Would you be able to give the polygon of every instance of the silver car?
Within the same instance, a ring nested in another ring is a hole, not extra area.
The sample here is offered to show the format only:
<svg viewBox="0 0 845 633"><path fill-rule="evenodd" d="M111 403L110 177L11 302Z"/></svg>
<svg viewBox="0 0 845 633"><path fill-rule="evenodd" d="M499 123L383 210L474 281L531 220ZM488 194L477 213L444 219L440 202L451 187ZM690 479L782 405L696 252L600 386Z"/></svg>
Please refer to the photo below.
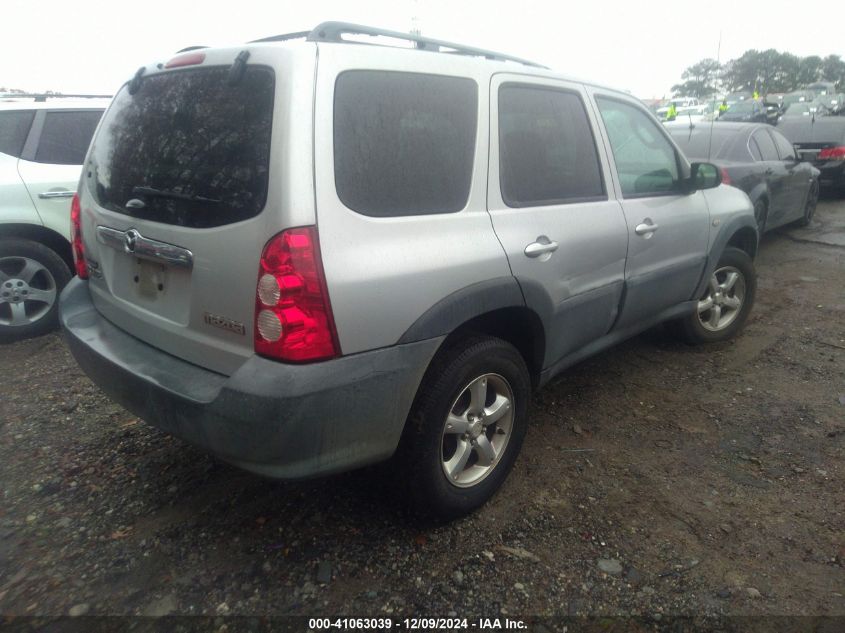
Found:
<svg viewBox="0 0 845 633"><path fill-rule="evenodd" d="M754 302L757 228L747 195L724 185L714 165L688 163L661 125L638 101L619 91L562 77L537 65L493 52L355 25L327 22L308 33L278 36L234 48L189 50L164 63L143 66L118 92L91 145L72 213L74 253L86 270L61 296L61 321L74 356L95 382L137 416L242 468L271 477L298 478L347 470L394 457L397 482L416 511L448 518L470 512L493 495L513 466L525 434L531 393L579 360L667 320L691 342L724 341L740 330ZM410 39L415 48L367 46L343 39L351 35Z"/></svg>

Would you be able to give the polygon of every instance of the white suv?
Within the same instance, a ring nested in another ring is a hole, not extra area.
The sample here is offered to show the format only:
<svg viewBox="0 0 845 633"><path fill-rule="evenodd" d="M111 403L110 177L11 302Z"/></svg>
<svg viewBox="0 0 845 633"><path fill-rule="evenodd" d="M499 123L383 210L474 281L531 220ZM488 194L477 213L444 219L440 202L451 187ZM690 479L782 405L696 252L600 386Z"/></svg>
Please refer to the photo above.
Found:
<svg viewBox="0 0 845 633"><path fill-rule="evenodd" d="M16 96L14 101L0 101L0 341L43 334L57 325L58 294L72 277L73 261L69 239L69 216L71 199L79 181L82 162L95 130L109 99L97 98L76 99Z"/></svg>

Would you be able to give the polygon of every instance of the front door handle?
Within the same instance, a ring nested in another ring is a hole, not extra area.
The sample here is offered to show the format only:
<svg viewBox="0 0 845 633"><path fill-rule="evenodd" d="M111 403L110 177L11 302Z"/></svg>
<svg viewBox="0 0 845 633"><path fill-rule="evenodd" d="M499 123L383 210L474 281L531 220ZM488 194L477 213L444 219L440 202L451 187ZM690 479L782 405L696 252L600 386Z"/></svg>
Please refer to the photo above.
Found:
<svg viewBox="0 0 845 633"><path fill-rule="evenodd" d="M42 192L38 194L38 197L42 199L68 198L72 198L75 192L73 191L64 190L62 191L52 191Z"/></svg>
<svg viewBox="0 0 845 633"><path fill-rule="evenodd" d="M535 258L551 253L557 250L559 246L557 242L549 240L546 236L538 236L537 241L536 241L527 245L524 250L524 254L528 257Z"/></svg>
<svg viewBox="0 0 845 633"><path fill-rule="evenodd" d="M658 224L652 222L651 218L645 218L642 223L638 224L635 228L635 234L642 236L651 237L652 234L658 230L659 226Z"/></svg>

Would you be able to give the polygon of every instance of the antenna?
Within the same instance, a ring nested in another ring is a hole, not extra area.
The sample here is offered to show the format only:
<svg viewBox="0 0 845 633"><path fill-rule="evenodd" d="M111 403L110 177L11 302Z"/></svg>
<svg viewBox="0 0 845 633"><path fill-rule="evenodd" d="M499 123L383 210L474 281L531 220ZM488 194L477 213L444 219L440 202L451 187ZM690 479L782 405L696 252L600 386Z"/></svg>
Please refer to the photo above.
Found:
<svg viewBox="0 0 845 633"><path fill-rule="evenodd" d="M417 0L412 0L412 9L413 13L411 17L411 27L409 33L414 36L419 37L421 36L420 22L419 17L419 8Z"/></svg>
<svg viewBox="0 0 845 633"><path fill-rule="evenodd" d="M715 117L712 116L715 109L711 113L711 122L709 135L708 142L708 162L712 160L711 152L712 150L712 141L713 127L715 123ZM717 55L716 60L718 65L720 66L720 55L722 36L722 32L720 29L719 34L719 38L717 48ZM715 107L715 99L713 103Z"/></svg>

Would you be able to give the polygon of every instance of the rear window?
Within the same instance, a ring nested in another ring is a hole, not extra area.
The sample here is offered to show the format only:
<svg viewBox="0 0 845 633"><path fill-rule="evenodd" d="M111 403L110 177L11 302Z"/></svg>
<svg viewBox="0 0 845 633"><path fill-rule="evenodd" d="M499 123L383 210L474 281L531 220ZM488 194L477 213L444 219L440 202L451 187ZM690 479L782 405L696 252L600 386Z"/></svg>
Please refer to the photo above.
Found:
<svg viewBox="0 0 845 633"><path fill-rule="evenodd" d="M466 205L470 189L477 121L477 84L470 79L400 72L366 71L347 71L336 80L334 119L334 160L336 192L345 206L364 215L380 217L458 212Z"/></svg>
<svg viewBox="0 0 845 633"><path fill-rule="evenodd" d="M86 153L97 125L102 115L102 110L87 111L63 111L47 112L34 159L36 162L54 164L81 165L84 161Z"/></svg>
<svg viewBox="0 0 845 633"><path fill-rule="evenodd" d="M35 111L7 111L5 112L0 112L0 152L19 158L28 135Z"/></svg>
<svg viewBox="0 0 845 633"><path fill-rule="evenodd" d="M263 209L267 197L274 88L274 75L269 68L249 65L240 80L233 85L227 82L230 67L216 67L164 73L142 79L139 92L130 96L127 85L122 89L107 112L93 146L89 175L90 188L99 204L113 211L158 222L196 228L220 226L254 217Z"/></svg>
<svg viewBox="0 0 845 633"><path fill-rule="evenodd" d="M715 129L719 124L712 126L708 124L698 129L689 130L689 128L671 129L670 133L675 141L689 159L706 161L714 159L722 159L729 158L728 154L733 144L729 142L736 137L739 133ZM714 128L711 137L711 126ZM748 156L741 156L747 160Z"/></svg>

